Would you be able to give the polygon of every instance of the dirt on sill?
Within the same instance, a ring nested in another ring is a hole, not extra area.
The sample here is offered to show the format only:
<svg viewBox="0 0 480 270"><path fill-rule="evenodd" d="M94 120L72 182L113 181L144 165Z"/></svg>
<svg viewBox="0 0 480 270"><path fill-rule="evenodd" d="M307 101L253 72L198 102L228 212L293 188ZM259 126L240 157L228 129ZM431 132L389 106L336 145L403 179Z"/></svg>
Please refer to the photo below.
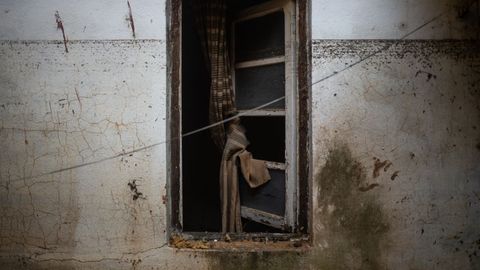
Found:
<svg viewBox="0 0 480 270"><path fill-rule="evenodd" d="M256 251L282 251L291 250L297 252L307 250L309 247L309 242L304 239L293 239L286 241L274 241L266 239L258 240L239 240L231 241L228 236L228 234L226 234L225 238L221 240L196 240L186 239L179 235L172 235L170 239L170 246L179 249L211 250L247 251L255 252Z"/></svg>

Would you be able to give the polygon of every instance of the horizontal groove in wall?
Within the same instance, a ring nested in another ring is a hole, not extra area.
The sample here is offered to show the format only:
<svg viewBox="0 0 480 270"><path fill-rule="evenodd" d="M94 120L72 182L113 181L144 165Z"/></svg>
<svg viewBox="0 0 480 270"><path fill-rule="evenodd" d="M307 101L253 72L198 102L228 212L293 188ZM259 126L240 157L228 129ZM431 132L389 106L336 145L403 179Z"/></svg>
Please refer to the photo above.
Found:
<svg viewBox="0 0 480 270"><path fill-rule="evenodd" d="M71 44L94 43L100 43L98 44L107 43L113 43L117 42L120 43L133 43L131 44L139 43L143 43L156 42L165 43L167 39L107 39L103 40L93 39L85 39L83 40L67 40L67 44ZM64 45L64 40L0 40L0 44L53 44L58 45L56 44Z"/></svg>

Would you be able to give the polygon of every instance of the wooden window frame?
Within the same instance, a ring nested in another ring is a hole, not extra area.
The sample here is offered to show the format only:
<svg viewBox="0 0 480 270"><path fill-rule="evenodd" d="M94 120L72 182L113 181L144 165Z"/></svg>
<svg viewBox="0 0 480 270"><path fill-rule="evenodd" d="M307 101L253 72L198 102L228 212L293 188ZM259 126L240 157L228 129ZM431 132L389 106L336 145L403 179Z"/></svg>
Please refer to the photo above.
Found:
<svg viewBox="0 0 480 270"><path fill-rule="evenodd" d="M291 198L295 200L294 229L292 233L242 233L230 234L233 239L243 239L252 237L285 240L302 235L310 235L311 231L311 159L311 18L311 0L297 0L293 3L295 14L295 38L291 43L295 51L293 60L289 62L295 67L291 69L296 72L294 90L289 93L295 95L294 100L295 119L296 125L293 129L296 137L295 150L295 160L296 168L294 174L296 185L295 189L297 194ZM182 81L181 74L182 52L182 0L167 0L166 16L167 20L167 125L166 135L169 140L167 144L167 229L167 237L180 234L189 239L221 239L221 233L184 232L182 227L181 166L181 138L182 131L181 118L181 105ZM291 98L286 90L286 103Z"/></svg>
<svg viewBox="0 0 480 270"><path fill-rule="evenodd" d="M274 64L284 63L285 67L285 109L266 109L258 110L252 113L246 111L238 110L245 116L269 117L276 116L285 116L285 163L282 163L283 171L285 171L285 183L286 187L285 196L285 211L284 216L279 216L266 212L242 206L241 209L242 216L254 221L261 220L275 228L279 228L288 231L293 231L297 224L298 178L296 174L297 168L297 133L295 129L297 125L297 112L296 108L298 97L297 98L296 83L297 77L295 65L296 59L295 37L296 33L296 19L295 4L293 0L275 0L246 9L236 15L231 26L231 44L232 72L233 88L236 93L236 70L246 68L266 66ZM282 11L284 15L284 54L281 56L275 56L261 59L244 61L237 63L235 59L235 44L236 34L235 29L237 24L243 22L278 12Z"/></svg>

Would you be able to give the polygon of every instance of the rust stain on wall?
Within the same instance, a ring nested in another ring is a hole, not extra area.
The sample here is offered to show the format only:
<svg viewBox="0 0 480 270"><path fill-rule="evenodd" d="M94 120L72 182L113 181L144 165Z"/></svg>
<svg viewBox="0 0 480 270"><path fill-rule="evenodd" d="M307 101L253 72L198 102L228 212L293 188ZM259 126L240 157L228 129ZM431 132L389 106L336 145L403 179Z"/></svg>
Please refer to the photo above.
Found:
<svg viewBox="0 0 480 270"><path fill-rule="evenodd" d="M65 49L65 52L68 53L67 40L67 39L64 28L63 22L60 16L58 11L55 12L55 17L57 25L57 29L60 29L62 32Z"/></svg>

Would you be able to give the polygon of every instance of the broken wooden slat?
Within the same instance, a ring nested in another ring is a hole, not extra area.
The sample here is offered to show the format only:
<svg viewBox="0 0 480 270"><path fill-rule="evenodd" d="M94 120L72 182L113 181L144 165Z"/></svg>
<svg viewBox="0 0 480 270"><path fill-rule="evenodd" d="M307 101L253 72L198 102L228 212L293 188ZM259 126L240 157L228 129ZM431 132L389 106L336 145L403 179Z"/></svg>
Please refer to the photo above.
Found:
<svg viewBox="0 0 480 270"><path fill-rule="evenodd" d="M270 161L266 161L266 167L269 169L281 170L285 170L286 168L286 164L284 163L274 162Z"/></svg>
<svg viewBox="0 0 480 270"><path fill-rule="evenodd" d="M280 63L285 62L285 56L281 55L283 56L270 57L272 58L259 59L248 61L240 62L235 64L235 68L239 69L242 68L247 68L251 67L262 66Z"/></svg>
<svg viewBox="0 0 480 270"><path fill-rule="evenodd" d="M258 110L250 112L247 111L249 110L238 110L239 113L242 113L242 116L285 116L285 110L283 109L268 109L264 110Z"/></svg>
<svg viewBox="0 0 480 270"><path fill-rule="evenodd" d="M269 226L280 229L284 229L285 227L285 221L283 216L280 216L255 209L244 206L242 206L241 209L241 216L244 218Z"/></svg>

